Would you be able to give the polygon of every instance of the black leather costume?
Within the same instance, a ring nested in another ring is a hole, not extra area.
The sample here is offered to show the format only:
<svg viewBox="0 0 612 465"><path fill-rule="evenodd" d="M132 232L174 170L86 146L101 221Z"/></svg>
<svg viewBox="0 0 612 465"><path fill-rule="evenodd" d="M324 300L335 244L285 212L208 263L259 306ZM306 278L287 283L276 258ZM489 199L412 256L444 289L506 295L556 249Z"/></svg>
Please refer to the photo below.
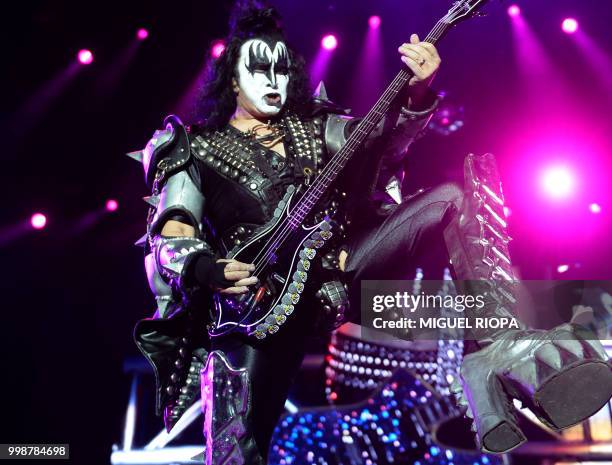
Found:
<svg viewBox="0 0 612 465"><path fill-rule="evenodd" d="M329 102L321 86L312 115L306 118L286 113L276 121L284 131L285 158L266 148L232 126L209 134L195 126L186 129L177 117L167 117L165 130L157 131L145 150L130 155L142 161L153 195L145 199L151 206L145 243L147 255L145 260L150 284L158 303L158 309L153 318L138 321L134 334L137 345L154 367L157 385L157 414L164 412L166 428L171 429L183 412L196 400L200 386L199 375L209 352L224 354L216 362L218 367L230 369L238 386L248 381L249 408L233 405L233 411L243 412L238 435L240 453L246 463L263 463L274 426L283 408L288 388L303 356L302 344L308 335L323 328L333 329L348 319L345 279L337 266L340 247L350 248L350 232L365 228L382 210L380 201L393 202L385 191L396 178L396 172L409 145L424 128L437 104L437 99L432 95L426 110L417 112L396 106L374 132L326 201L326 211L334 220L334 240L330 241L316 268L321 288L300 301L295 312L277 333L262 341L239 334L230 334L210 340L206 329L211 320L211 291L192 285L188 279L190 266L196 256L203 254L221 258L235 245L248 238L256 227L268 221L288 185L309 182L343 144L359 120L347 117L341 109ZM177 215L195 227L196 238L167 238L160 235L163 224ZM249 372L245 382L232 367L239 367ZM238 453L225 449L222 454Z"/></svg>

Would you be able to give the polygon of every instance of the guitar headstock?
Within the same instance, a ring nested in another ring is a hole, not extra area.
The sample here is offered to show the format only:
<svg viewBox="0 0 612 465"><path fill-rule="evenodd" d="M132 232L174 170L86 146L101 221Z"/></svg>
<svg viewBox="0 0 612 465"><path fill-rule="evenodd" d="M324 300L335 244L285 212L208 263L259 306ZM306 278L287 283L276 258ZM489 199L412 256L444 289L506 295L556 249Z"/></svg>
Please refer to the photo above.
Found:
<svg viewBox="0 0 612 465"><path fill-rule="evenodd" d="M444 19L444 22L451 26L455 25L462 21L472 18L472 17L481 15L480 10L489 0L456 0Z"/></svg>

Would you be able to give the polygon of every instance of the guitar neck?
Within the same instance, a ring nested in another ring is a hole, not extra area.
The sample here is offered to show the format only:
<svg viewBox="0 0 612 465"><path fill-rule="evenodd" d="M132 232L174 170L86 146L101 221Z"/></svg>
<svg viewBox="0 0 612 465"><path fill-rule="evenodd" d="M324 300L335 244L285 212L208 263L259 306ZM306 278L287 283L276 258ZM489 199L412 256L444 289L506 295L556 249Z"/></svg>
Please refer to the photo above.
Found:
<svg viewBox="0 0 612 465"><path fill-rule="evenodd" d="M292 222L296 226L304 219L326 190L334 181L357 149L383 118L388 111L392 103L398 94L414 75L408 68L404 67L399 72L372 108L356 127L343 146L330 160L304 194L295 210L295 215ZM435 26L424 40L435 45L451 26L444 17L437 22Z"/></svg>

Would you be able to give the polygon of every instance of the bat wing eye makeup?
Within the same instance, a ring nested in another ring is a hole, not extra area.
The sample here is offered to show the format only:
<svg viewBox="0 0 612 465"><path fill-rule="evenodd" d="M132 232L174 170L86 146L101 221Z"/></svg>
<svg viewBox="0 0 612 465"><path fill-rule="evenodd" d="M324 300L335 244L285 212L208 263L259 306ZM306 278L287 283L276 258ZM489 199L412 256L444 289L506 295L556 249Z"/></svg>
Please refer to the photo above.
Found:
<svg viewBox="0 0 612 465"><path fill-rule="evenodd" d="M285 43L281 41L271 41L263 39L252 39L242 44L238 65L239 86L243 95L259 113L268 116L275 115L280 111L286 100L288 83L290 79L289 70L289 55Z"/></svg>

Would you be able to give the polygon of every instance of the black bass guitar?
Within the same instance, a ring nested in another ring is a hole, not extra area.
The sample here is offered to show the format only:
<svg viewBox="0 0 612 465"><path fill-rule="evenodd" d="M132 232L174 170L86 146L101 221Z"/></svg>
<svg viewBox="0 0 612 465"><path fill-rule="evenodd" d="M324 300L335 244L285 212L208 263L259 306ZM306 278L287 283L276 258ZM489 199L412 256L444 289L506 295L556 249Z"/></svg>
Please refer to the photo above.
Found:
<svg viewBox="0 0 612 465"><path fill-rule="evenodd" d="M246 263L254 263L256 268L253 274L260 279L258 288L238 296L215 293L215 319L209 327L209 332L212 338L235 330L262 339L269 334L274 334L293 312L305 288L312 263L333 233L331 218L325 216L320 222L312 219L322 198L356 151L388 111L393 100L414 75L404 67L397 75L372 108L357 126L341 149L333 156L314 180L308 185L290 186L275 211L273 219L265 226L254 232L252 236L231 251L227 257ZM487 0L458 0L438 22L424 40L435 45L454 25L476 15Z"/></svg>

